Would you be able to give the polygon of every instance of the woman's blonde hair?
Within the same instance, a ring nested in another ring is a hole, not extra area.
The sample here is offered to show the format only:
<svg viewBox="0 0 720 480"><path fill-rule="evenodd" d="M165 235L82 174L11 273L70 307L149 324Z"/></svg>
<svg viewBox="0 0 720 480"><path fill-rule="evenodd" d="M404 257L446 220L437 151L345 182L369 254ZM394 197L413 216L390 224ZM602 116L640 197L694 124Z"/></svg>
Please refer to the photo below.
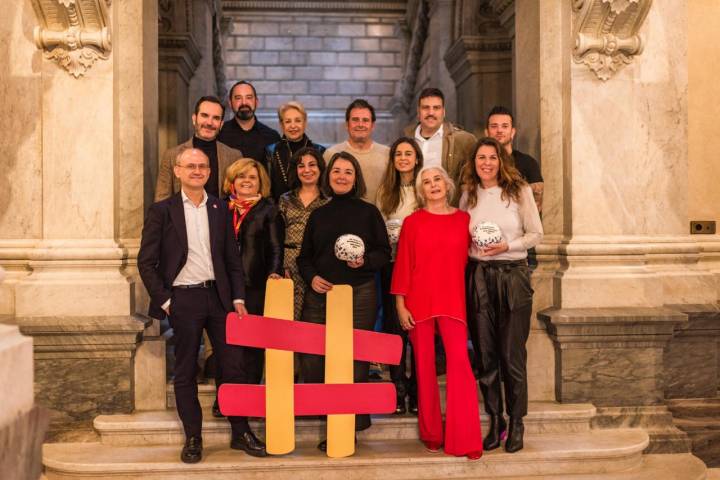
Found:
<svg viewBox="0 0 720 480"><path fill-rule="evenodd" d="M446 202L450 203L455 193L456 187L454 183L447 172L443 167L437 165L435 166L427 166L422 168L417 174L415 185L416 195L416 201L419 209L420 208L424 207L426 203L426 199L422 187L423 178L422 177L425 172L434 170L439 173L445 182L447 191L446 198Z"/></svg>
<svg viewBox="0 0 720 480"><path fill-rule="evenodd" d="M262 197L270 197L270 182L269 177L263 165L251 158L241 158L236 161L227 167L223 186L223 192L227 194L231 193L231 187L236 179L243 173L254 167L257 170L259 179L259 191Z"/></svg>
<svg viewBox="0 0 720 480"><path fill-rule="evenodd" d="M278 119L282 124L284 114L290 109L294 109L298 111L302 116L305 122L307 122L307 113L304 106L300 102L296 101L291 101L281 105L278 109Z"/></svg>

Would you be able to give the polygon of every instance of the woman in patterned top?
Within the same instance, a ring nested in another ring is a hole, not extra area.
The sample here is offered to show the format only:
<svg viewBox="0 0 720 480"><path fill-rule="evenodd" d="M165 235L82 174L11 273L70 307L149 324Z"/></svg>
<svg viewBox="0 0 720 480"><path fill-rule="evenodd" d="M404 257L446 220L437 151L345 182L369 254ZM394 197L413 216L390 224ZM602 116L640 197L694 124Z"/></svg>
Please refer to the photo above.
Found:
<svg viewBox="0 0 720 480"><path fill-rule="evenodd" d="M325 169L325 163L321 154L315 148L307 147L298 151L294 156L292 161L297 167L290 171L289 182L292 189L281 196L279 200L278 207L285 223L285 237L284 266L286 275L294 281L294 320L299 320L301 315L306 285L297 268L296 259L299 253L307 221L312 211L325 204L328 200L322 193L319 187L320 179Z"/></svg>

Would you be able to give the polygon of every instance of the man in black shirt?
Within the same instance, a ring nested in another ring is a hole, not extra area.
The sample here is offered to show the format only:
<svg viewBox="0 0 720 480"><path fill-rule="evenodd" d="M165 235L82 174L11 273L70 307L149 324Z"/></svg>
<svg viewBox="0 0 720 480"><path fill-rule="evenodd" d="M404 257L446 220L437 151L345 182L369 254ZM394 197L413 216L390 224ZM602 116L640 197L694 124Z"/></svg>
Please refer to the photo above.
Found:
<svg viewBox="0 0 720 480"><path fill-rule="evenodd" d="M207 156L210 162L210 176L205 186L206 192L217 198L221 197L225 171L228 166L243 156L241 151L231 148L217 140L218 133L223 125L224 107L221 101L215 96L203 96L196 102L192 119L194 134L192 138L174 147L167 149L162 155L159 167L154 198L156 202L167 198L180 191L180 181L174 174L173 170L177 159L180 153L189 148L199 149Z"/></svg>
<svg viewBox="0 0 720 480"><path fill-rule="evenodd" d="M532 189L536 204L539 212L542 212L542 203L544 187L544 183L538 162L531 156L514 149L513 151L512 142L516 133L513 123L513 117L511 111L505 107L499 106L493 107L488 115L485 132L486 135L495 139L505 148L507 152L514 160L515 166L523 177L529 184Z"/></svg>
<svg viewBox="0 0 720 480"><path fill-rule="evenodd" d="M246 81L239 81L234 84L230 91L229 98L231 107L235 115L232 119L227 121L221 129L218 140L231 147L242 151L245 157L252 158L266 166L265 150L266 146L280 141L281 137L277 131L260 122L255 116L255 112L258 106L258 100L254 86Z"/></svg>

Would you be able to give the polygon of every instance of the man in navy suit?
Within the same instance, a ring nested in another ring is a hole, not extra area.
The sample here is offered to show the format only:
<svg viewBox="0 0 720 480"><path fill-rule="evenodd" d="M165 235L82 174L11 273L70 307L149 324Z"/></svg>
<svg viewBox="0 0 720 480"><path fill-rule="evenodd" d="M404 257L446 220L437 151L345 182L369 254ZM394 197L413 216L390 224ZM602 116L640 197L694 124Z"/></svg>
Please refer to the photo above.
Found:
<svg viewBox="0 0 720 480"><path fill-rule="evenodd" d="M204 191L204 187L210 176L210 160L201 150L189 148L177 154L173 171L181 186L180 192L151 206L146 216L138 259L138 270L151 298L149 314L158 319L167 315L174 331L176 360L174 374L174 384L178 414L183 424L186 440L180 459L186 463L200 462L202 455L202 413L197 394L197 357L203 330L207 330L214 348L222 363L223 381L230 383L247 383L244 372L242 347L227 346L225 323L227 313L234 310L241 315L245 315L243 268L228 212L224 204ZM230 417L232 432L231 448L240 449L254 456L266 456L265 445L251 433L246 417Z"/></svg>

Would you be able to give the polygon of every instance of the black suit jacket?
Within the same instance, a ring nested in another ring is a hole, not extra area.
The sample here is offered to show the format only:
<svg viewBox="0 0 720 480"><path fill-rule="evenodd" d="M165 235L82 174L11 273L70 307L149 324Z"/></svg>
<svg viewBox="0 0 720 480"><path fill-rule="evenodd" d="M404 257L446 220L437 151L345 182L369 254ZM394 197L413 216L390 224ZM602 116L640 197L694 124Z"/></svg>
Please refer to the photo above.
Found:
<svg viewBox="0 0 720 480"><path fill-rule="evenodd" d="M181 194L177 193L167 199L154 203L149 209L146 215L138 258L138 270L151 299L149 311L149 315L155 318L164 318L165 314L161 307L171 297L172 283L186 263L188 252L187 232ZM212 196L208 196L207 205L211 253L217 291L224 307L229 312L235 309L231 300L245 298L242 260L234 236L231 220L224 203Z"/></svg>
<svg viewBox="0 0 720 480"><path fill-rule="evenodd" d="M264 289L269 275L273 273L284 276L283 262L284 258L284 225L278 210L272 200L263 197L247 214L241 225L237 241L241 254L244 270L245 286L260 289Z"/></svg>

